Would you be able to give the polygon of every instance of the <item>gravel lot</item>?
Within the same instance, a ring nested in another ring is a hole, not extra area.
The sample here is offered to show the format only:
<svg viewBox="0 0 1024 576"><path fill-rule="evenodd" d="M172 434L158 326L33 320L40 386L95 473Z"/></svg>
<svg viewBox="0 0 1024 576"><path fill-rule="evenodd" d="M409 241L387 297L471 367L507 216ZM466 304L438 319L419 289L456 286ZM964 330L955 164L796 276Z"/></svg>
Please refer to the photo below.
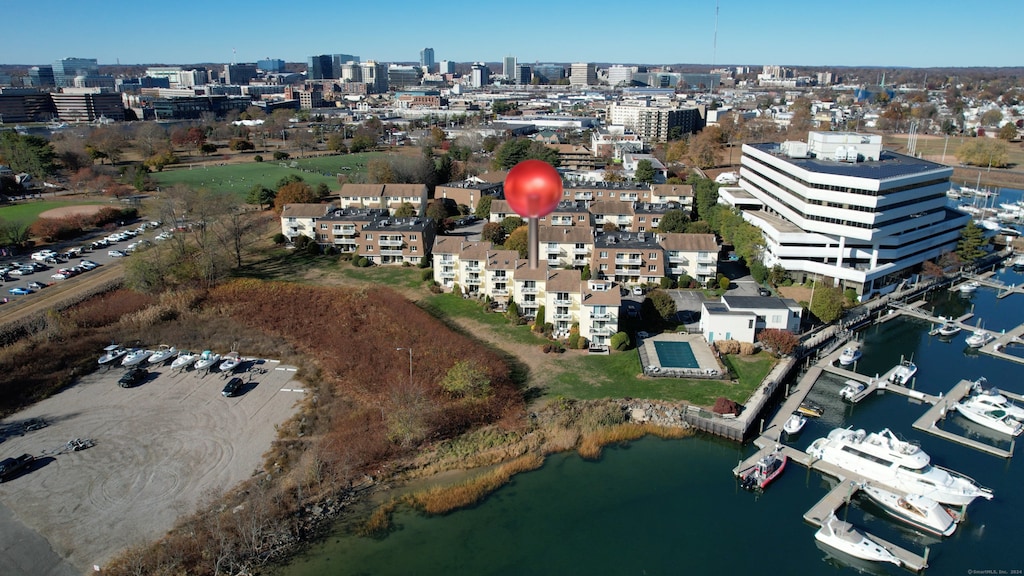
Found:
<svg viewBox="0 0 1024 576"><path fill-rule="evenodd" d="M0 570L5 574L67 574L70 565L79 573L89 572L125 547L154 539L167 531L178 517L191 512L201 503L254 474L276 433L274 427L292 415L303 395L302 384L292 379L296 370L271 360L245 363L239 375L247 382L240 397L226 398L220 392L226 380L222 374L172 373L168 366L150 369L150 378L135 388L123 389L116 384L123 368L103 369L82 379L77 385L0 422L0 458L29 453L39 458L31 470L0 485ZM95 439L95 446L81 451L61 451L67 442L74 438ZM33 418L43 418L49 425L18 435L19 424ZM39 535L46 539L54 554L47 554Z"/></svg>

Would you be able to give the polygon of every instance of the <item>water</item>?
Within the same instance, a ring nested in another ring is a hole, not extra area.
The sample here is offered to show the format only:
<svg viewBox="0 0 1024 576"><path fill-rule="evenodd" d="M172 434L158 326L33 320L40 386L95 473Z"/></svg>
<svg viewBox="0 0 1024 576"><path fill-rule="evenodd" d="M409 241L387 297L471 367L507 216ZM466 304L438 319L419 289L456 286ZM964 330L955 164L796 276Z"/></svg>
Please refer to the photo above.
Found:
<svg viewBox="0 0 1024 576"><path fill-rule="evenodd" d="M829 490L833 481L794 464L761 496L740 490L730 470L754 449L711 438L672 440L645 439L620 448L609 448L600 462L585 462L573 454L553 455L542 469L519 476L477 507L430 519L407 511L396 515L397 530L382 539L362 538L340 530L280 571L281 576L448 574L498 575L513 574L742 574L768 571L774 574L854 574L860 571L882 574L909 574L897 567L833 558L815 544L813 527L803 522L802 515ZM904 437L919 441L935 463L971 476L996 493L993 501L976 500L953 536L942 539L921 534L888 519L882 511L859 499L839 514L862 528L920 554L929 546L929 574L968 574L970 570L1000 570L1017 575L1024 565L1019 548L1019 518L1024 508L1019 445L1012 460L1003 460L913 429L911 425L928 407L892 393L877 393L853 406L837 399L842 379L825 373L809 395L826 409L822 419L812 420L791 444L802 449L836 426L853 426L871 431L888 427ZM1024 366L978 353L965 345L966 331L947 342L928 336L928 323L900 318L862 331L864 355L855 370L870 375L884 373L906 355L919 366L914 388L935 395L947 392L958 380L986 377L991 385L1024 394ZM1024 321L1024 294L997 300L995 290L981 287L970 299L954 293L938 293L929 307L939 314L958 316L972 309L985 328L1008 331ZM939 426L1009 449L1009 441L952 415ZM1005 269L997 275L1007 283L1024 283L1024 274Z"/></svg>

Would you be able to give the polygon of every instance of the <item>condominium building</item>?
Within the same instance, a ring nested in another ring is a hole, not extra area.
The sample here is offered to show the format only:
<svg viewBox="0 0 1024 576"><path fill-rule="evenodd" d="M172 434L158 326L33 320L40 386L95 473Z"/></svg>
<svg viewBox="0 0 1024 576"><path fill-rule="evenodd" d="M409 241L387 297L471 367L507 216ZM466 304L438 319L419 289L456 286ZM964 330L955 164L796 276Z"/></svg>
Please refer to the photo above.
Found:
<svg viewBox="0 0 1024 576"><path fill-rule="evenodd" d="M317 240L317 221L326 216L334 210L334 206L330 204L296 203L292 204L285 204L281 213L282 234L287 238L289 242L293 242L298 236L306 236L312 239Z"/></svg>
<svg viewBox="0 0 1024 576"><path fill-rule="evenodd" d="M389 217L389 211L382 209L370 209L349 208L328 211L328 214L318 219L315 225L316 231L316 241L323 246L331 246L342 253L356 253L362 239L361 235L363 228L374 222Z"/></svg>
<svg viewBox="0 0 1024 576"><path fill-rule="evenodd" d="M577 86L588 86L597 84L597 77L596 66L591 63L572 63L570 69L570 85Z"/></svg>
<svg viewBox="0 0 1024 576"><path fill-rule="evenodd" d="M549 226L538 226L538 241L540 258L545 259L548 267L569 267L582 268L590 263L594 245L594 233L589 227L565 226Z"/></svg>
<svg viewBox="0 0 1024 576"><path fill-rule="evenodd" d="M658 233L659 244L665 249L665 257L668 263L667 275L676 280L685 276L695 280L703 286L717 277L717 269L718 253L720 248L714 234Z"/></svg>
<svg viewBox="0 0 1024 576"><path fill-rule="evenodd" d="M384 218L365 225L361 231L361 237L357 247L357 254L378 265L395 264L419 264L426 258L428 262L435 237L435 228L432 220L427 218L408 217L410 218Z"/></svg>
<svg viewBox="0 0 1024 576"><path fill-rule="evenodd" d="M393 210L400 208L405 203L410 203L418 213L422 214L428 200L428 190L425 184L359 184L349 183L344 185L339 193L338 206L342 208L383 208Z"/></svg>
<svg viewBox="0 0 1024 576"><path fill-rule="evenodd" d="M648 100L631 100L612 104L608 106L607 120L609 124L621 125L636 134L645 142L664 142L670 138L698 132L703 126L703 120L699 108L675 108L655 106Z"/></svg>
<svg viewBox="0 0 1024 576"><path fill-rule="evenodd" d="M582 294L581 303L581 311L578 318L580 335L588 340L591 349L598 348L610 348L610 338L618 331L619 323L618 319L621 305L621 297L619 288L614 282L592 279L587 282Z"/></svg>
<svg viewBox="0 0 1024 576"><path fill-rule="evenodd" d="M599 279L613 280L617 283L633 285L648 284L657 284L665 274L665 266L664 249L658 244L656 236L650 233L604 232L595 236L594 256L591 266L592 275Z"/></svg>
<svg viewBox="0 0 1024 576"><path fill-rule="evenodd" d="M742 342L755 342L757 333L765 329L776 329L799 333L802 311L802 307L795 300L772 297L748 296L726 296L721 297L721 302L703 302L699 327L706 340L711 344L716 340L736 340Z"/></svg>
<svg viewBox="0 0 1024 576"><path fill-rule="evenodd" d="M807 142L788 142L781 144L746 144L742 149L739 195L724 188L721 201L743 207L743 217L763 230L765 238L764 262L766 266L781 265L798 281L827 278L862 295L889 292L923 262L955 249L961 229L971 216L946 207L946 193L953 168L882 149L882 136L839 132L810 132Z"/></svg>
<svg viewBox="0 0 1024 576"><path fill-rule="evenodd" d="M478 182L466 180L468 181L453 182L439 185L435 188L434 198L451 199L455 204L468 206L471 211L475 211L478 202L485 195L493 198L503 196L503 183Z"/></svg>

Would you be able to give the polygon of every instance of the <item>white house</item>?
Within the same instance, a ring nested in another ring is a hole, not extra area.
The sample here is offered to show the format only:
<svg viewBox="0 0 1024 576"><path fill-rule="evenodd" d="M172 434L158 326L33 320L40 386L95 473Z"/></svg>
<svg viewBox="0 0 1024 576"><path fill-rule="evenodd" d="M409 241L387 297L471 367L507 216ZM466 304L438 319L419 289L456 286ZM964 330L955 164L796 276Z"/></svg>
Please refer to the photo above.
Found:
<svg viewBox="0 0 1024 576"><path fill-rule="evenodd" d="M753 343L758 332L764 329L781 329L799 333L802 307L793 300L774 297L746 296L723 296L720 302L703 302L699 327L706 340L711 344L716 340L734 340Z"/></svg>

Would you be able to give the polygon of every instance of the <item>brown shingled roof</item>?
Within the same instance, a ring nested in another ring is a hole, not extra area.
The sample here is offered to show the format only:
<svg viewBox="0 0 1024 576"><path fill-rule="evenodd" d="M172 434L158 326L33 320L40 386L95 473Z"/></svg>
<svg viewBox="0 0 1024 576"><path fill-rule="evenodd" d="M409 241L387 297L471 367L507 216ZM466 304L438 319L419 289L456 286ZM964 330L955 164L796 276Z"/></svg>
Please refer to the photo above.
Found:
<svg viewBox="0 0 1024 576"><path fill-rule="evenodd" d="M594 240L593 230L589 227L565 226L538 226L538 238L539 242L573 243L578 243L593 244Z"/></svg>
<svg viewBox="0 0 1024 576"><path fill-rule="evenodd" d="M696 234L674 233L667 233L659 235L660 243L666 250L685 251L700 251L717 252L719 248L714 234Z"/></svg>
<svg viewBox="0 0 1024 576"><path fill-rule="evenodd" d="M340 197L372 197L383 195L384 184L361 184L347 183L342 186L340 193Z"/></svg>
<svg viewBox="0 0 1024 576"><path fill-rule="evenodd" d="M693 188L692 185L682 184L656 184L651 186L652 195L663 196L679 196L683 197L690 196L694 196Z"/></svg>
<svg viewBox="0 0 1024 576"><path fill-rule="evenodd" d="M546 282L545 288L547 292L553 292L557 291L573 293L581 293L581 275L580 271L575 269L569 270L559 270L551 270Z"/></svg>
<svg viewBox="0 0 1024 576"><path fill-rule="evenodd" d="M329 211L333 209L333 205L327 204L300 203L286 204L282 209L281 218L319 218L325 216Z"/></svg>
<svg viewBox="0 0 1024 576"><path fill-rule="evenodd" d="M513 270L519 258L519 252L516 250L496 250L488 252L485 267L489 270Z"/></svg>
<svg viewBox="0 0 1024 576"><path fill-rule="evenodd" d="M626 201L597 201L591 204L590 209L591 214L601 214L605 215L612 214L634 214L633 206L632 202Z"/></svg>

